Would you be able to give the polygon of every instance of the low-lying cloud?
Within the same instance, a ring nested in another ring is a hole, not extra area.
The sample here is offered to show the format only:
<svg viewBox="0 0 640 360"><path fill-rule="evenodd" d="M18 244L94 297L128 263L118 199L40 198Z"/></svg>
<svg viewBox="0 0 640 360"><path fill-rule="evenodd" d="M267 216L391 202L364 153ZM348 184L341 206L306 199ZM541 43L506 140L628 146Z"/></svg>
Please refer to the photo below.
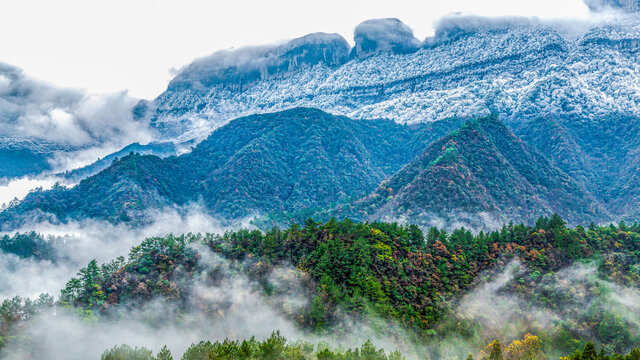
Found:
<svg viewBox="0 0 640 360"><path fill-rule="evenodd" d="M188 232L197 233L221 233L231 228L201 211L199 207L194 206L181 210L167 209L150 214L149 225L133 229L123 224L115 225L102 221L88 219L61 224L53 224L49 222L42 222L25 225L16 231L22 233L34 231L46 237L55 247L58 257L62 260L54 262L29 259L19 259L15 255L0 253L0 281L0 301L18 295L24 297L34 297L43 292L57 296L66 282L91 260L95 259L100 263L108 262L120 256L127 256L131 247L137 245L145 238L165 235L170 233L181 234Z"/></svg>
<svg viewBox="0 0 640 360"><path fill-rule="evenodd" d="M29 77L18 68L0 62L0 138L7 144L12 145L26 154L24 167L25 172L16 176L27 175L35 176L37 171L43 171L47 174L61 172L90 164L96 160L135 142L146 144L155 138L155 132L150 128L148 119L135 119L132 110L139 100L129 97L127 92L100 95L88 94L81 90L57 87ZM49 169L30 169L29 159L34 156L49 163Z"/></svg>
<svg viewBox="0 0 640 360"><path fill-rule="evenodd" d="M480 324L483 330L483 340L487 343L494 339L498 339L505 344L530 332L534 334L544 330L548 335L553 335L555 331L562 331L562 324L569 324L573 330L580 333L581 338L603 344L609 341L584 323L585 319L605 314L609 314L624 320L632 333L639 333L640 326L640 291L603 279L598 275L598 263L577 263L546 275L534 286L533 291L554 300L546 304L514 290L514 282L529 276L525 272L526 268L520 261L514 260L496 275L475 287L461 299L456 310L460 318ZM552 349L561 352L556 355L565 357L567 349ZM631 349L611 348L620 351L628 351ZM614 347L620 345L615 342L607 344Z"/></svg>
<svg viewBox="0 0 640 360"><path fill-rule="evenodd" d="M7 206L15 199L21 200L31 191L37 188L49 189L54 185L57 179L53 177L42 177L38 178L24 177L23 178L7 180L4 184L0 182L0 211L5 206Z"/></svg>
<svg viewBox="0 0 640 360"><path fill-rule="evenodd" d="M204 249L199 247L201 258L201 274L197 275L195 285L187 296L194 304L185 310L174 303L156 300L134 309L124 308L108 317L101 316L95 321L85 321L76 314L63 311L45 314L29 321L19 336L22 341L11 343L5 351L8 359L36 358L45 360L64 359L98 359L103 351L117 345L145 346L156 351L167 344L177 358L192 344L204 339L213 340L250 338L265 339L274 331L279 331L289 339L299 339L304 336L289 319L268 302L275 299L264 297L257 286L244 275L231 272L229 263ZM207 280L207 273L214 268L224 275L221 284L210 284ZM287 303L287 296L296 297L294 293L279 296L278 301Z"/></svg>

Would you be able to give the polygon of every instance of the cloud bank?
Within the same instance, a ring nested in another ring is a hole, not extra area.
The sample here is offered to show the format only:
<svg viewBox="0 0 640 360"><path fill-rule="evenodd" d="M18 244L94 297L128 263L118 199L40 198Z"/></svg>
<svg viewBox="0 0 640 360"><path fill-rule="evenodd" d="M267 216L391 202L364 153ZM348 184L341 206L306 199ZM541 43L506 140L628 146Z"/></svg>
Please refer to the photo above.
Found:
<svg viewBox="0 0 640 360"><path fill-rule="evenodd" d="M20 69L0 62L0 120L2 124L0 128L0 136L15 138L37 139L49 142L80 147L90 145L113 142L117 139L122 142L133 142L133 140L149 141L151 137L146 124L134 121L131 110L138 100L128 96L126 92L122 92L108 95L89 95L80 90L59 88L26 76Z"/></svg>
<svg viewBox="0 0 640 360"><path fill-rule="evenodd" d="M220 233L231 229L203 212L196 205L179 212L174 209L167 209L153 213L149 225L133 229L124 225L114 225L106 222L88 219L81 221L75 221L64 224L52 224L48 222L31 223L22 227L16 231L22 233L34 231L46 237L55 247L60 260L55 262L20 259L13 255L0 252L0 301L17 295L32 298L43 292L57 296L67 281L91 260L95 259L100 263L108 262L120 256L126 256L132 247L139 244L145 238L165 235L170 233L181 234L186 232L201 233Z"/></svg>

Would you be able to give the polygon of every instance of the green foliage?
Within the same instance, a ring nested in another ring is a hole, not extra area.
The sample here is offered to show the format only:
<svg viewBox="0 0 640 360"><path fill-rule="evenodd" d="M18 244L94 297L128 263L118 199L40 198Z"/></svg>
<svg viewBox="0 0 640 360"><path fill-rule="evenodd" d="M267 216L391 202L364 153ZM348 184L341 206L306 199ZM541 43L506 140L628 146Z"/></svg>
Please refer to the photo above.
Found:
<svg viewBox="0 0 640 360"><path fill-rule="evenodd" d="M305 276L302 292L310 299L307 306L295 310L279 309L303 328L320 334L342 329L345 316L354 319L378 318L400 324L415 340L436 342L453 333L477 343L483 339L481 328L455 316L451 304L494 270L501 270L512 258L517 258L527 267L505 289L526 298L531 305L561 313L565 319L543 334L547 348L573 351L590 339L580 334L590 333L610 351L624 351L640 341L629 320L601 305L611 291L602 281L593 281L580 288L560 291L550 286L555 284L558 271L579 261L595 261L598 265L598 276L616 283L629 286L640 284L637 269L640 264L640 224L570 228L557 216L539 218L534 227L510 224L495 232L473 234L464 228L449 232L431 228L425 236L418 227L387 223L357 223L349 220L320 223L308 219L303 226L294 225L284 230L275 228L269 231L242 230L216 235L186 235L149 238L133 248L128 256L100 266L93 260L68 282L61 295L61 303L89 315L107 313L110 308L149 301L160 297L178 306L186 304L194 281L203 274L215 286L223 276L216 267L203 267L199 260L204 252L212 252L227 261L233 272L243 273L265 292L265 296L278 296L270 282L271 271L277 267L292 266ZM589 307L576 303L571 306L574 292L593 298ZM203 311L217 313L217 308L203 307ZM280 346L274 337L272 347ZM560 310L556 304L567 305Z"/></svg>
<svg viewBox="0 0 640 360"><path fill-rule="evenodd" d="M16 331L15 325L28 320L37 314L44 313L53 309L54 305L54 297L48 294L40 294L36 299L32 300L28 298L24 299L18 296L8 299L3 300L0 306L0 349L2 349L6 341L14 336Z"/></svg>
<svg viewBox="0 0 640 360"><path fill-rule="evenodd" d="M158 353L156 356L156 360L174 360L172 355L171 352L166 345L158 352Z"/></svg>
<svg viewBox="0 0 640 360"><path fill-rule="evenodd" d="M37 260L48 260L55 261L57 258L57 254L53 239L46 239L33 231L28 233L15 233L13 236L5 235L0 236L0 251L6 253L14 254L22 258L33 258Z"/></svg>
<svg viewBox="0 0 640 360"><path fill-rule="evenodd" d="M209 210L219 216L237 219L254 213L287 212L309 208L323 207L365 195L407 163L427 144L459 126L462 120L452 119L430 124L407 126L398 124L390 120L354 120L307 108L297 108L277 113L255 115L237 119L218 129L189 153L176 157L163 158L132 153L116 161L104 171L83 180L75 187L32 192L20 203L0 213L0 224L17 226L25 215L38 210L56 215L62 221L87 217L105 219L116 223L141 221L146 210L171 204L181 205L202 200Z"/></svg>
<svg viewBox="0 0 640 360"><path fill-rule="evenodd" d="M387 355L383 349L378 349L369 341L365 342L360 348L350 349L332 349L323 345L316 346L307 342L289 342L276 331L267 339L263 341L258 341L254 338L240 342L227 339L221 342L202 341L189 347L181 358L183 360L307 360L315 359L320 360L403 360L404 358L400 352L396 351Z"/></svg>
<svg viewBox="0 0 640 360"><path fill-rule="evenodd" d="M152 351L143 347L141 348L133 348L127 345L123 345L119 346L116 346L113 348L104 352L100 359L103 360L155 360Z"/></svg>

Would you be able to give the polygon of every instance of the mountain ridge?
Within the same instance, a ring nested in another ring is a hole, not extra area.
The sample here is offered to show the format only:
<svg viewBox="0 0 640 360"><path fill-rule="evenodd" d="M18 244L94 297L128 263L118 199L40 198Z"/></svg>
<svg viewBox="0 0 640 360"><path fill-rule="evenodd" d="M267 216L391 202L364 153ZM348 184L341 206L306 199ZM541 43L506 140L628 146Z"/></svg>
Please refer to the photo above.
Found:
<svg viewBox="0 0 640 360"><path fill-rule="evenodd" d="M409 163L388 180L383 182L376 191L352 204L342 205L337 210L338 216L352 216L360 220L396 219L433 226L441 222L448 224L462 223L473 227L490 229L492 223L504 223L510 219L527 222L535 221L537 217L560 213L571 223L607 220L611 216L588 190L552 164L541 154L516 137L495 115L466 123L459 129L432 143L424 152Z"/></svg>
<svg viewBox="0 0 640 360"><path fill-rule="evenodd" d="M538 217L559 213L572 224L585 224L591 221L608 221L621 214L609 212L613 202L604 202L580 181L573 178L555 165L540 152L522 141L495 115L464 123L462 119L410 126L398 124L388 120L356 120L332 115L316 109L299 108L281 112L239 118L222 127L188 153L163 159L155 156L132 154L119 160L97 175L87 178L74 188L32 193L21 203L0 214L0 224L12 228L33 211L53 214L61 221L93 217L114 222L136 223L142 221L150 210L199 204L209 214L231 221L252 217L274 220L278 223L304 222L300 216L327 217L351 217L357 220L401 219L427 224L440 221L452 227L461 223L474 228L491 228L509 220L531 222ZM632 186L637 179L631 175L620 186ZM621 209L633 209L633 200ZM619 195L613 200L623 201Z"/></svg>
<svg viewBox="0 0 640 360"><path fill-rule="evenodd" d="M53 191L33 192L21 204L0 213L0 222L9 227L19 224L26 213L37 212L52 213L60 221L90 217L106 219L113 222L141 221L147 210L173 206L185 206L191 203L201 203L214 214L235 219L255 214L277 211L291 211L302 207L325 206L352 196L360 196L373 189L386 177L390 176L419 152L423 143L434 137L452 130L460 124L455 119L435 126L411 128L388 120L360 121L334 116L315 109L299 108L272 114L255 115L238 119L219 129L188 153L163 159L150 155L131 154L120 159L101 172L82 181L73 188L54 187Z"/></svg>
<svg viewBox="0 0 640 360"><path fill-rule="evenodd" d="M582 35L566 35L560 27L524 18L489 19L474 17L453 17L442 20L434 36L408 51L392 51L392 40L404 44L413 44L415 39L408 29L394 37L393 32L385 32L391 41L383 37L372 49L383 48L361 58L354 56L345 62L330 64L320 61L313 66L287 73L282 77L262 79L245 88L235 90L218 86L180 91L170 88L148 105L152 123L168 137L176 137L182 140L202 139L208 132L234 118L245 115L277 111L299 106L311 107L357 119L388 118L401 123L428 122L451 117L474 118L496 112L510 126L544 114L575 116L590 121L618 112L640 116L639 94L634 90L640 79L637 50L632 46L616 44L621 39L633 42L640 38L640 22L637 16L630 16L614 24L588 25ZM394 19L374 20L372 28L407 27ZM371 37L357 32L356 50ZM610 43L594 39L610 39Z"/></svg>

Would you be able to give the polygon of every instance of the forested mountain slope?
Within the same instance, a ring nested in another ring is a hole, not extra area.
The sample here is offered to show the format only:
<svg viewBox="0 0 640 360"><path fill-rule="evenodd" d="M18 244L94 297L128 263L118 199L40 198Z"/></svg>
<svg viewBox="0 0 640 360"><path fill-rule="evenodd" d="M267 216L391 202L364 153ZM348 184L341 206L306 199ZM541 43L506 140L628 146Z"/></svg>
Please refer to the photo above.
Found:
<svg viewBox="0 0 640 360"><path fill-rule="evenodd" d="M565 118L553 116L541 117L517 128L515 132L526 142L548 157L560 168L582 184L614 214L631 219L636 219L640 214L640 189L638 179L640 171L640 118L617 114L589 124L574 118Z"/></svg>
<svg viewBox="0 0 640 360"><path fill-rule="evenodd" d="M516 137L495 115L465 124L459 129L433 143L419 156L386 181L372 194L354 203L339 207L336 211L339 216L345 215L363 219L400 219L433 225L463 223L478 228L490 228L513 219L530 223L540 216L557 212L573 223L582 223L607 219L610 215L588 189L555 166L541 154Z"/></svg>
<svg viewBox="0 0 640 360"><path fill-rule="evenodd" d="M315 109L299 108L279 113L258 115L237 119L214 133L190 152L181 156L162 159L158 157L132 154L116 161L109 168L69 189L57 187L50 191L31 193L21 204L7 210L0 215L0 221L6 226L17 223L28 213L51 214L63 221L88 217L120 221L140 221L147 210L191 203L202 203L210 213L226 218L237 219L245 216L276 211L292 211L308 207L324 207L336 202L364 195L411 160L425 145L459 126L460 120L453 119L428 125L408 127L387 120L369 121L358 121L331 115Z"/></svg>
<svg viewBox="0 0 640 360"><path fill-rule="evenodd" d="M461 224L475 228L493 229L510 220L532 223L538 216L559 213L572 225L637 217L638 185L634 122L626 122L625 130L607 131L588 141L560 124L541 119L519 129L524 138L537 146L530 146L515 135L494 115L462 124L462 119L450 119L427 124L402 125L386 120L357 120L331 115L316 109L298 108L278 113L257 115L237 119L219 129L187 154L165 158L132 154L116 161L107 169L70 189L57 186L51 191L32 192L23 202L0 213L0 221L6 229L17 226L34 215L59 221L88 218L106 219L113 222L141 222L149 212L163 208L198 204L209 214L231 221L257 217L261 224L302 222L309 216L320 219L348 217L363 220L393 219L449 227ZM626 154L612 150L620 137L630 148Z"/></svg>
<svg viewBox="0 0 640 360"><path fill-rule="evenodd" d="M227 294L240 278L246 278L243 287L253 287L274 310L311 334L334 334L340 339L351 334L354 322L380 324L377 330L390 344L406 353L418 353L420 358L458 359L472 352L477 353L491 340L498 339L504 344L532 333L540 338L538 351L550 358L571 353L592 341L612 352L627 352L637 345L639 313L634 301L637 297L640 234L639 224L568 228L559 216L538 219L535 226L509 225L495 232L474 235L462 228L451 233L434 228L424 234L418 227L386 223L356 223L349 221L318 223L312 221L283 230L275 228L267 232L244 230L217 235L196 235L149 238L131 249L129 256L101 265L92 261L68 282L59 299L58 312L80 310L89 320L106 322L133 312L149 311L153 303L178 314L195 314L213 324L233 315L242 300ZM0 308L0 336L7 336L9 349L36 357L41 348L37 341L26 333L14 339L11 335L20 327L21 315L32 316L33 312L55 310L39 300L28 307L19 298L5 301Z"/></svg>

